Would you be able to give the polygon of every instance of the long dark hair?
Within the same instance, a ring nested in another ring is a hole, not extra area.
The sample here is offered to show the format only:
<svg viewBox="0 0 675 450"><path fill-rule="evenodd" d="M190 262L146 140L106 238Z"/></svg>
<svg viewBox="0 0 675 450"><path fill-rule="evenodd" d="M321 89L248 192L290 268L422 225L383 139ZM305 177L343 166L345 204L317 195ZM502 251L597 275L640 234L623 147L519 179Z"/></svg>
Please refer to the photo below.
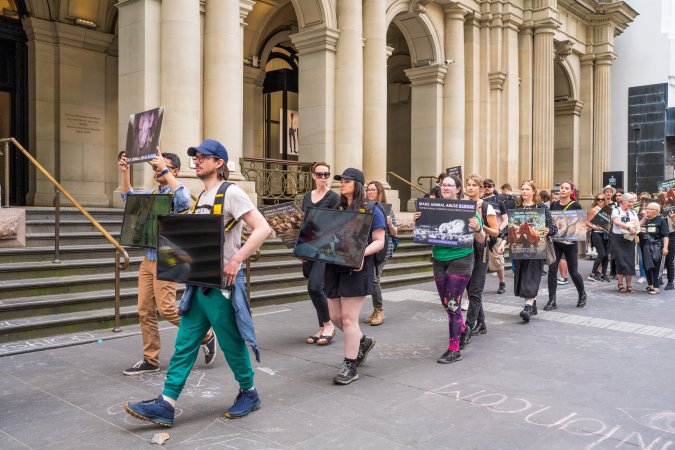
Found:
<svg viewBox="0 0 675 450"><path fill-rule="evenodd" d="M358 211L359 209L364 208L367 202L367 197L365 191L364 185L360 182L356 180L353 180L354 186L353 198L351 206L349 206L347 198L343 195L340 196L340 200L338 205L338 209Z"/></svg>

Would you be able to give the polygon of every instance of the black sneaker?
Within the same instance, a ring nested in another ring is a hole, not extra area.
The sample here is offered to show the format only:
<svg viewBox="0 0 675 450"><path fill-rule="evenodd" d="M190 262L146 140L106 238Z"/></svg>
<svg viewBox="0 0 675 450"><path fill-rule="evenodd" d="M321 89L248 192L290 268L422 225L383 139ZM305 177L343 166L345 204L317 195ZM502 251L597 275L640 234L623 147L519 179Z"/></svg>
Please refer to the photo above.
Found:
<svg viewBox="0 0 675 450"><path fill-rule="evenodd" d="M145 359L143 359L135 364L134 366L123 371L123 374L129 376L152 372L156 372L160 370L159 366L156 366L150 363Z"/></svg>
<svg viewBox="0 0 675 450"><path fill-rule="evenodd" d="M338 374L333 378L333 383L341 385L346 385L358 380L359 376L356 368L357 366L356 364L348 361L344 361L342 365Z"/></svg>
<svg viewBox="0 0 675 450"><path fill-rule="evenodd" d="M437 359L437 362L443 364L448 364L456 362L461 360L462 358L461 354L459 351L447 350L442 356Z"/></svg>
<svg viewBox="0 0 675 450"><path fill-rule="evenodd" d="M607 283L611 282L610 278L606 275L601 275L600 277L603 282L607 282Z"/></svg>
<svg viewBox="0 0 675 450"><path fill-rule="evenodd" d="M464 349L466 345L470 343L472 336L472 329L467 323L465 326L465 330L461 333L460 338L460 342L459 346L460 350Z"/></svg>
<svg viewBox="0 0 675 450"><path fill-rule="evenodd" d="M505 292L505 283L500 282L499 285L499 287L497 291L497 294L504 294Z"/></svg>
<svg viewBox="0 0 675 450"><path fill-rule="evenodd" d="M591 273L588 277L588 280L595 282L599 282L603 281L600 275L599 275L595 273Z"/></svg>
<svg viewBox="0 0 675 450"><path fill-rule="evenodd" d="M539 314L538 313L537 303L535 299L532 306L532 309L530 313L531 316Z"/></svg>
<svg viewBox="0 0 675 450"><path fill-rule="evenodd" d="M673 282L668 282L665 287L664 290L671 290L675 289L675 286Z"/></svg>
<svg viewBox="0 0 675 450"><path fill-rule="evenodd" d="M520 316L525 323L529 322L532 311L532 306L530 305L525 305L524 309L520 312Z"/></svg>
<svg viewBox="0 0 675 450"><path fill-rule="evenodd" d="M205 361L205 365L209 366L214 362L217 352L217 342L216 337L214 332L211 337L206 344L202 344L201 347L204 353Z"/></svg>
<svg viewBox="0 0 675 450"><path fill-rule="evenodd" d="M366 363L368 354L372 349L377 342L372 338L364 335L364 342L360 343L358 355L356 359L356 366L359 367L363 366ZM344 382L340 384L345 384Z"/></svg>
<svg viewBox="0 0 675 450"><path fill-rule="evenodd" d="M486 334L487 330L485 322L478 322L472 330L471 332L472 336L480 335L482 334Z"/></svg>

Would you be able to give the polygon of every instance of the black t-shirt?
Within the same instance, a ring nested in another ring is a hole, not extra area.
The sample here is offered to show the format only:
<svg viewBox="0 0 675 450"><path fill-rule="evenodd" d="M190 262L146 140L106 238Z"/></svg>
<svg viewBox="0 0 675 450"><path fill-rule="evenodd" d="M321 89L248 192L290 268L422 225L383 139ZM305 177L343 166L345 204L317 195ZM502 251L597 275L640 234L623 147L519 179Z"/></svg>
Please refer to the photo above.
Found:
<svg viewBox="0 0 675 450"><path fill-rule="evenodd" d="M656 216L651 219L647 219L644 224L641 228L640 235L641 240L648 235L654 240L658 240L669 235L669 230L667 220L661 216Z"/></svg>
<svg viewBox="0 0 675 450"><path fill-rule="evenodd" d="M317 203L313 203L311 197L311 191L306 193L303 198L301 209L305 214L308 207L314 207L321 208L334 209L338 204L340 200L340 195L330 189Z"/></svg>
<svg viewBox="0 0 675 450"><path fill-rule="evenodd" d="M554 201L556 202L551 202L549 209L552 211L569 210L582 210L582 209L581 205L577 202L576 201L572 201L569 203L565 205L561 205L559 201Z"/></svg>
<svg viewBox="0 0 675 450"><path fill-rule="evenodd" d="M487 197L483 198L483 202L484 201L492 205L498 215L506 214L508 209L504 202L500 201L499 200L496 195L494 195Z"/></svg>

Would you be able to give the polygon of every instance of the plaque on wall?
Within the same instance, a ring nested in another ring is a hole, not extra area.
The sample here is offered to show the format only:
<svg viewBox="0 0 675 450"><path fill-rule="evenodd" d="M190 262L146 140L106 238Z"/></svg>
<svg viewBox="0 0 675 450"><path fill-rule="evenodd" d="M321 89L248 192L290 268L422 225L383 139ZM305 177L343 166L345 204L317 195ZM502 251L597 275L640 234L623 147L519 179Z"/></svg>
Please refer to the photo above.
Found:
<svg viewBox="0 0 675 450"><path fill-rule="evenodd" d="M607 172L603 172L603 186L609 185L616 189L624 188L624 171L609 171Z"/></svg>

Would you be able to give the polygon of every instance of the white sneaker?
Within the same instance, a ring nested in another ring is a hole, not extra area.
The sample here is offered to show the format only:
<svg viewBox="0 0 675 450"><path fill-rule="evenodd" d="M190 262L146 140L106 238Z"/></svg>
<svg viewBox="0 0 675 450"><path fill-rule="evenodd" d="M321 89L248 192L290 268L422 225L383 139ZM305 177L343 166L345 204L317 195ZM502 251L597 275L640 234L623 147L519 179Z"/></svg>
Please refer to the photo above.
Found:
<svg viewBox="0 0 675 450"><path fill-rule="evenodd" d="M560 285L564 285L568 284L568 279L563 277L558 277L557 280L557 284Z"/></svg>
<svg viewBox="0 0 675 450"><path fill-rule="evenodd" d="M642 284L644 284L646 282L646 278L644 277L640 277L637 281L637 283Z"/></svg>
<svg viewBox="0 0 675 450"><path fill-rule="evenodd" d="M468 311L469 307L469 302L467 299L463 299L461 303L461 310L464 311Z"/></svg>
<svg viewBox="0 0 675 450"><path fill-rule="evenodd" d="M498 276L498 272L492 272L492 274L490 274L494 277L497 277Z"/></svg>

